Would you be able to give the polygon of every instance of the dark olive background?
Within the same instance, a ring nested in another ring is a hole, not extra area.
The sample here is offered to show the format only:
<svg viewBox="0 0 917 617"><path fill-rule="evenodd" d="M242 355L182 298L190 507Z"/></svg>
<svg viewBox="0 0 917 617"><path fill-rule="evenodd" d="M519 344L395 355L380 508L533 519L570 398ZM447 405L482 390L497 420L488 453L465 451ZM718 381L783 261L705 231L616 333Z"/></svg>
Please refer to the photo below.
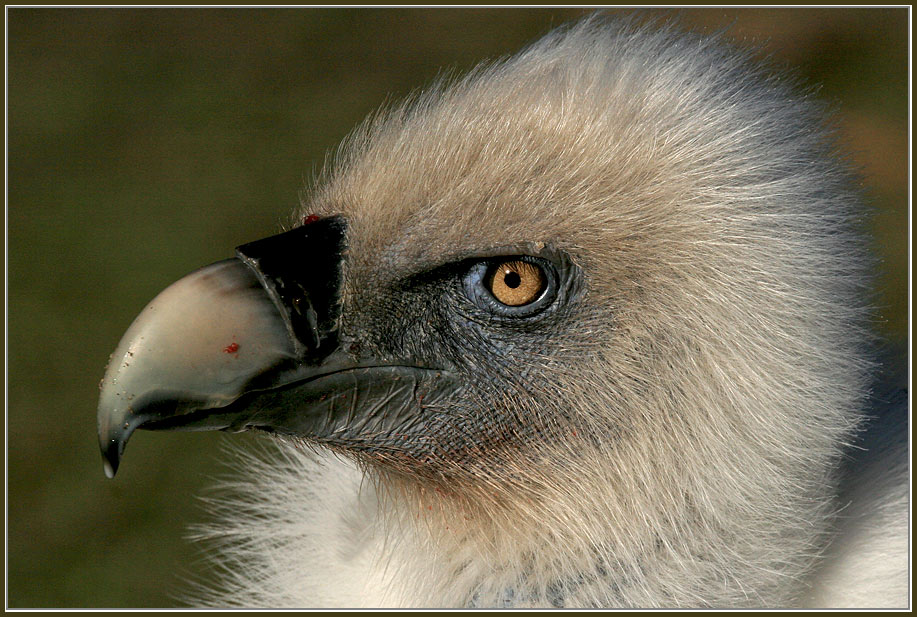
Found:
<svg viewBox="0 0 917 617"><path fill-rule="evenodd" d="M174 607L185 578L206 576L195 546L184 539L186 524L204 519L197 496L220 469L220 443L257 438L206 433L139 433L131 443L116 481L104 479L95 436L97 388L110 352L142 306L170 282L201 265L231 256L234 246L278 231L322 157L362 118L388 98L398 98L430 82L443 67L464 71L482 59L507 54L584 10L565 9L7 9L8 19L8 535L8 607ZM907 81L908 9L696 9L644 11L679 17L685 26L709 30L729 26L739 45L757 45L779 65L791 67L838 108L842 140L864 175L864 186L877 211L871 227L882 262L878 284L882 334L902 344L907 334Z"/></svg>

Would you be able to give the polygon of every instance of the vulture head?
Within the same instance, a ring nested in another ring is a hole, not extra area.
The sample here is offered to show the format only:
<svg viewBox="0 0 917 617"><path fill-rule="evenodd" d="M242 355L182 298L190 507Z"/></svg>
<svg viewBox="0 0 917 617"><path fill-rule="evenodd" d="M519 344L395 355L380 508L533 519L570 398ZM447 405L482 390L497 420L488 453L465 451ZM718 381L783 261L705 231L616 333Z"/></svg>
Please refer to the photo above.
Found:
<svg viewBox="0 0 917 617"><path fill-rule="evenodd" d="M144 308L116 349L103 380L98 416L100 443L109 476L116 471L126 442L135 429L256 430L278 435L276 448L248 469L247 493L222 504L228 590L214 601L224 605L605 606L786 606L798 601L829 536L839 461L862 415L869 377L865 243L856 228L860 200L823 124L823 109L722 40L657 26L592 19L553 32L512 58L479 67L461 80L438 83L367 120L332 157L287 231L236 248L236 255L179 279Z"/></svg>

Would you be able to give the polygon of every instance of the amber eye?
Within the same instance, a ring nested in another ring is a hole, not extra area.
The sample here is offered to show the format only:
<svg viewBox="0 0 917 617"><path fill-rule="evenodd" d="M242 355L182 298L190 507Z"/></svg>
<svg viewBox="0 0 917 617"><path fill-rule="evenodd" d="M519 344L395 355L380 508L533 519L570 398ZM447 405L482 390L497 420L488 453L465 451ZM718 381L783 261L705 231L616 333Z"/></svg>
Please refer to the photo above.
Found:
<svg viewBox="0 0 917 617"><path fill-rule="evenodd" d="M488 288L496 299L507 306L520 306L528 304L538 299L545 287L545 275L538 265L518 260L501 262L493 271L487 281Z"/></svg>

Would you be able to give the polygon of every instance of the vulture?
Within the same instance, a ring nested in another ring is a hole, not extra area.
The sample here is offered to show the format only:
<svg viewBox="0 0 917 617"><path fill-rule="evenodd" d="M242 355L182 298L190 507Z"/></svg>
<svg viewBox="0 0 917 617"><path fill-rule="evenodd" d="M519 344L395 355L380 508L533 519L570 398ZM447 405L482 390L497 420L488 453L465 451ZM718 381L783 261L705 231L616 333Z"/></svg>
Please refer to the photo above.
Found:
<svg viewBox="0 0 917 617"><path fill-rule="evenodd" d="M719 35L686 31L675 25L595 16L554 30L516 55L479 66L463 78L443 79L370 117L334 152L283 232L237 247L235 256L197 270L167 288L142 310L113 353L101 385L97 427L106 473L113 476L134 429L258 431L272 435L261 452L238 455L238 476L213 505L214 518L198 535L218 544L219 578L192 595L194 603L227 607L857 607L908 606L907 389L878 387L883 373L870 290L874 262L863 230L864 204L856 177L838 150L825 109L795 82Z"/></svg>

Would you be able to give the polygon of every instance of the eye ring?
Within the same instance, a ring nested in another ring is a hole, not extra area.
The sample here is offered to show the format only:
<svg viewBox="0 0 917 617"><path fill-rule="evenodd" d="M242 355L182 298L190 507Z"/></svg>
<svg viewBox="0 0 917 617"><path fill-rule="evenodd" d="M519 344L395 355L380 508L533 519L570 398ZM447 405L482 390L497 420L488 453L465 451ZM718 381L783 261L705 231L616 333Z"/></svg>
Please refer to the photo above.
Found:
<svg viewBox="0 0 917 617"><path fill-rule="evenodd" d="M509 255L479 261L473 264L464 278L464 289L467 296L473 303L496 317L507 318L522 318L532 316L546 309L554 303L558 293L558 274L551 262L545 259L528 255Z"/></svg>

